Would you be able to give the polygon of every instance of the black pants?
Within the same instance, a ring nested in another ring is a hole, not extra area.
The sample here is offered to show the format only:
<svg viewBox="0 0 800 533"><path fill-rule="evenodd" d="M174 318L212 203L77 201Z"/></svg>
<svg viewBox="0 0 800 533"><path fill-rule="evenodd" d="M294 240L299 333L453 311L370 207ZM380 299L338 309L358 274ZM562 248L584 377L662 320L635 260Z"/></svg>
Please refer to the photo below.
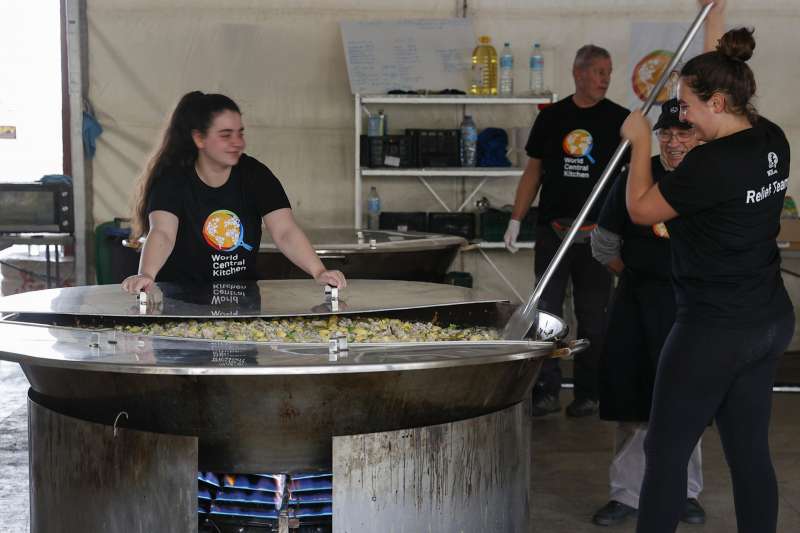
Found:
<svg viewBox="0 0 800 533"><path fill-rule="evenodd" d="M610 297L612 279L610 273L591 256L590 243L572 244L542 295L539 304L540 309L563 317L563 304L567 282L571 277L573 286L574 307L578 325L577 337L588 339L592 346L574 358L574 398L596 400L598 396L598 363L603 344L606 308ZM537 226L535 257L535 278L540 279L561 244L561 240L550 226ZM533 390L534 400L544 394L557 395L560 389L562 377L558 359L545 359L539 378Z"/></svg>
<svg viewBox="0 0 800 533"><path fill-rule="evenodd" d="M700 324L676 324L667 339L659 362L648 434L645 440L646 468L639 506L638 533L674 532L685 505L688 459L698 439L712 419L716 421L731 474L739 533L775 533L778 508L777 484L768 446L768 431L771 411L772 389L777 360L789 344L794 330L794 315L791 313L762 327L747 329L722 329Z"/></svg>
<svg viewBox="0 0 800 533"><path fill-rule="evenodd" d="M599 394L601 419L614 421L647 422L649 416L658 361L663 345L675 322L676 307L673 287L670 280L626 269L622 274L609 307L605 344L599 363Z"/></svg>

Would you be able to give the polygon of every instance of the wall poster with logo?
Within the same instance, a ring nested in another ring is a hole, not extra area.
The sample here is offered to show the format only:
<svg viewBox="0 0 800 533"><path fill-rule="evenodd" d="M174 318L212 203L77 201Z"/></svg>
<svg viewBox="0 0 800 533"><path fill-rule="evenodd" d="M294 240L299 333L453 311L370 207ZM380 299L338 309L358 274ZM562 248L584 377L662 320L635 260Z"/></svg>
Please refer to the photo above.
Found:
<svg viewBox="0 0 800 533"><path fill-rule="evenodd" d="M0 139L16 139L16 126L8 126L0 125Z"/></svg>
<svg viewBox="0 0 800 533"><path fill-rule="evenodd" d="M667 22L637 22L631 24L629 57L631 67L627 79L629 108L638 109L644 102L666 68L679 44L688 31L691 23ZM659 93L648 116L653 124L658 119L661 104L669 98L676 96L677 80L677 71ZM682 64L702 52L704 35L702 31L697 33L676 69L680 70Z"/></svg>

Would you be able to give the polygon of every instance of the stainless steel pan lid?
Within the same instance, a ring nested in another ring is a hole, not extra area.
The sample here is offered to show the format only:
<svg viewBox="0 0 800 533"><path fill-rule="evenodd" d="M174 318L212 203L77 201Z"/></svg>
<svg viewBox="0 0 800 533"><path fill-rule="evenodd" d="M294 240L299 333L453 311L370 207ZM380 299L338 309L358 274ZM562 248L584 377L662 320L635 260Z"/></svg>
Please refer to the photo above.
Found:
<svg viewBox="0 0 800 533"><path fill-rule="evenodd" d="M162 283L148 294L146 303L140 302L136 297L126 293L117 285L74 287L31 292L0 298L0 313L60 314L82 316L192 318L225 317L280 317L381 312L502 301L475 290L451 285L416 282L373 280L349 280L347 288L339 292L338 299L326 297L323 287L312 280L264 280L255 282L225 282L197 285Z"/></svg>

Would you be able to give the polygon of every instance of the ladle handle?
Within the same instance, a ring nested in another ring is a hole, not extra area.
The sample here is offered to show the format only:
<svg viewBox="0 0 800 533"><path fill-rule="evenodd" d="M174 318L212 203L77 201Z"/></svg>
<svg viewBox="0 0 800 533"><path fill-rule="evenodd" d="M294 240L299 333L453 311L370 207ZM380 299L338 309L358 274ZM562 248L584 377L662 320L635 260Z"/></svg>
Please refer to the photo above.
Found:
<svg viewBox="0 0 800 533"><path fill-rule="evenodd" d="M576 236L579 229L609 180L615 173L625 151L631 144L626 138L619 145L581 210L573 222L556 253L544 273L538 281L528 301L517 309L510 319L503 332L503 338L507 340L522 340L536 320L536 312L539 300L546 287ZM672 58L641 108L642 113L646 115L652 106L656 98L674 69L681 60L689 45L696 35L714 4L713 2L703 7L681 42Z"/></svg>

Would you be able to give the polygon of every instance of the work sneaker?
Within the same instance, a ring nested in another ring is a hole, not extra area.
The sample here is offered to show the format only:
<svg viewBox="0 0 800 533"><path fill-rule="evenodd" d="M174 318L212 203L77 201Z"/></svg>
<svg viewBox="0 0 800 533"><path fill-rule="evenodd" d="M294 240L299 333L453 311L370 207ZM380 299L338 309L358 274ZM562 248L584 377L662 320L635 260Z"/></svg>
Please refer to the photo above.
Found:
<svg viewBox="0 0 800 533"><path fill-rule="evenodd" d="M553 395L545 394L533 400L531 416L536 417L540 417L549 414L559 412L561 408L558 398Z"/></svg>
<svg viewBox="0 0 800 533"><path fill-rule="evenodd" d="M688 524L704 524L706 520L706 514L703 508L697 499L688 497L684 511L681 517L681 521Z"/></svg>
<svg viewBox="0 0 800 533"><path fill-rule="evenodd" d="M589 399L575 399L566 409L566 414L567 416L576 418L590 416L598 413L599 405L597 401Z"/></svg>
<svg viewBox="0 0 800 533"><path fill-rule="evenodd" d="M595 513L592 518L592 522L596 525L603 526L609 526L619 524L627 518L637 514L637 509L622 503L615 500L611 500Z"/></svg>

